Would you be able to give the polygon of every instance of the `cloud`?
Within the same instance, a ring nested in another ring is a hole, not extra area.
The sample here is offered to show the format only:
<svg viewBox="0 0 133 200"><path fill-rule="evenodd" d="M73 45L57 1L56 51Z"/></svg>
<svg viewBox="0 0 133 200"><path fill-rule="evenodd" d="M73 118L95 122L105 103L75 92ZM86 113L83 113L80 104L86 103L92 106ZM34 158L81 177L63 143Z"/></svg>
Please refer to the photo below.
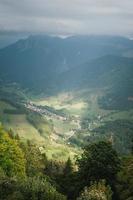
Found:
<svg viewBox="0 0 133 200"><path fill-rule="evenodd" d="M29 32L32 33L41 33L64 34L108 34L127 35L133 33L133 1L131 0L84 0L22 0L0 0L0 30L3 31Z"/></svg>

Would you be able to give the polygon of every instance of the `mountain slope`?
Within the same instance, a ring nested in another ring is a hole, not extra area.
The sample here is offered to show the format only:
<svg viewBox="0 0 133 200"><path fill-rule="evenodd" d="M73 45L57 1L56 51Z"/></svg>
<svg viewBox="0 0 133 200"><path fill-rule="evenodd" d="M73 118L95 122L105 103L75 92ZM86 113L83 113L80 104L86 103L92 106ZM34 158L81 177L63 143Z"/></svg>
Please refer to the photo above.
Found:
<svg viewBox="0 0 133 200"><path fill-rule="evenodd" d="M66 72L68 73L63 73L60 79L63 83L61 88L65 88L67 90L71 90L72 88L77 90L82 89L90 89L95 88L104 89L106 95L99 100L99 104L100 103L102 107L110 109L128 108L133 107L133 103L132 99L133 95L133 60L132 58L128 58L108 55L106 56L98 58L83 65L81 65L68 71Z"/></svg>
<svg viewBox="0 0 133 200"><path fill-rule="evenodd" d="M69 153L68 149L73 150L70 145L75 145L79 146L84 145L89 141L94 141L96 132L96 139L102 139L102 130L107 134L103 139L112 136L107 128L117 126L117 131L125 120L131 120L125 124L122 133L118 134L113 131L116 139L116 147L118 143L121 151L121 146L125 146L123 150L129 151L130 147L124 144L132 138L131 131L126 127L132 127L133 111L133 58L128 57L132 55L133 47L133 41L119 37L93 36L88 37L82 36L75 36L64 39L46 36L31 36L24 40L20 40L14 44L0 50L0 121L9 129L10 127L13 131L26 139L31 138L42 143L45 139L45 144L51 153L50 156L66 157ZM124 140L127 136L125 134L129 134L128 140ZM118 123L118 120L122 118L122 122ZM55 147L57 152L53 154ZM36 91L38 95L33 95ZM110 121L114 122L110 126ZM121 134L123 137L121 141ZM102 125L103 128L99 129Z"/></svg>
<svg viewBox="0 0 133 200"><path fill-rule="evenodd" d="M132 107L133 101L133 58L121 57L124 55L129 55L128 53L133 51L133 41L122 37L96 36L74 36L63 39L57 37L43 36L31 36L28 38L17 42L5 48L0 50L0 79L6 82L18 82L22 87L30 89L32 91L40 93L51 94L66 90L96 88L100 88L105 89L105 96L99 100L101 106L108 109L127 108Z"/></svg>
<svg viewBox="0 0 133 200"><path fill-rule="evenodd" d="M56 90L55 81L60 73L64 72L76 66L86 62L92 59L109 54L116 55L126 55L133 50L133 41L128 39L119 37L95 36L75 36L63 39L57 37L43 36L30 36L29 38L21 40L5 48L0 50L0 69L1 73L0 78L3 80L17 82L21 84L22 86L30 88L46 90L50 89Z"/></svg>

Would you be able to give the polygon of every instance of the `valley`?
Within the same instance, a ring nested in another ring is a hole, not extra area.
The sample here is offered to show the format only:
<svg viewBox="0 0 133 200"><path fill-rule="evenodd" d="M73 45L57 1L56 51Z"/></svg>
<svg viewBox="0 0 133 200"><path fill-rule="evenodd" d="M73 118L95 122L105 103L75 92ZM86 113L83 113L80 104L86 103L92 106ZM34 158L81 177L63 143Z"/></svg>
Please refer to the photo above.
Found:
<svg viewBox="0 0 133 200"><path fill-rule="evenodd" d="M118 151L126 154L131 151L132 139L133 101L132 102L133 90L133 60L132 56L126 56L133 48L133 42L127 38L108 36L104 37L90 36L86 37L80 36L74 36L63 39L57 37L45 36L30 36L27 38L19 41L0 50L0 68L1 72L0 79L0 121L7 130L11 130L14 134L18 134L24 141L29 140L44 148L50 158L63 159L67 159L71 154L74 159L74 155L81 153L81 148L86 145L99 140L110 140L114 142L114 146Z"/></svg>
<svg viewBox="0 0 133 200"><path fill-rule="evenodd" d="M0 200L133 200L133 1L115 0L31 0L0 0Z"/></svg>
<svg viewBox="0 0 133 200"><path fill-rule="evenodd" d="M119 142L119 145L118 151L123 151L128 153L130 150L131 141L131 137L129 136L130 143L128 140L129 145L123 144L119 140L120 135L118 134L116 139L115 129L117 120L123 120L123 125L125 121L133 121L133 110L128 111L108 110L104 109L100 107L98 99L103 95L104 90L95 89L91 90L84 90L69 92L64 92L59 94L55 96L38 96L30 95L30 96L23 91L22 96L26 96L25 101L24 99L20 100L21 98L20 92L16 90L12 88L16 93L19 97L19 101L15 99L16 104L10 102L6 95L1 98L0 105L0 120L7 129L12 131L25 141L30 140L38 145L38 148L42 148L46 152L48 157L52 159L53 158L64 160L69 156L73 159L77 153L81 152L81 147L88 143L103 139L111 140L115 141L116 150ZM111 123L114 128L112 131L106 127L106 124ZM130 130L126 130L128 131L130 135ZM123 127L124 131L126 127ZM107 131L107 134L103 133ZM103 130L101 129L103 126ZM126 148L125 150L122 148ZM122 147L119 146L123 145Z"/></svg>

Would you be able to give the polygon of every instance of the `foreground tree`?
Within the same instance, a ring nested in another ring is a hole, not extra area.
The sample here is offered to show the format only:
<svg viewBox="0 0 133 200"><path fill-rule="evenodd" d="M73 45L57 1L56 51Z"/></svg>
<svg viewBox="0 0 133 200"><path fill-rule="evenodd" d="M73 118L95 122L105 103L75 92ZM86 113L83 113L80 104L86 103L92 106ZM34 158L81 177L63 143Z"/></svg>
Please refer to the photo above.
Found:
<svg viewBox="0 0 133 200"><path fill-rule="evenodd" d="M112 185L112 182L116 179L116 175L117 173L120 169L120 160L118 156L116 151L112 148L112 145L108 142L100 141L102 142L95 143L88 146L84 148L84 151L81 157L82 158L77 159L77 163L79 168L79 179L80 177L82 187L83 187L90 184L91 181L99 181L100 179L104 179L108 182L107 183Z"/></svg>
<svg viewBox="0 0 133 200"><path fill-rule="evenodd" d="M25 177L25 162L26 162L24 157L24 153L23 152L19 146L17 141L9 137L8 133L1 127L0 128L0 166L2 170L3 170L6 175L11 177L12 176Z"/></svg>
<svg viewBox="0 0 133 200"><path fill-rule="evenodd" d="M46 179L37 177L28 177L22 180L19 179L19 180L12 178L7 177L0 179L0 200L40 200L66 200L66 197L59 193Z"/></svg>
<svg viewBox="0 0 133 200"><path fill-rule="evenodd" d="M106 181L102 180L97 183L96 182L92 184L89 188L85 187L84 191L81 193L80 197L77 198L77 200L111 200L112 198L112 192L110 186L106 186L105 182Z"/></svg>
<svg viewBox="0 0 133 200"><path fill-rule="evenodd" d="M58 178L58 183L60 187L60 191L64 194L67 195L68 199L72 199L73 191L75 190L74 185L75 180L73 179L75 178L74 175L73 165L71 160L69 157L65 164L63 171L63 172Z"/></svg>
<svg viewBox="0 0 133 200"><path fill-rule="evenodd" d="M117 189L118 195L120 200L133 200L133 155L129 156L128 156L124 158L122 164L122 168L120 172L118 173L117 184Z"/></svg>
<svg viewBox="0 0 133 200"><path fill-rule="evenodd" d="M22 147L26 160L26 172L27 176L33 177L34 176L42 176L43 174L44 166L45 164L43 160L43 156L39 150L39 148L34 144L29 143L31 142L27 142L27 144L21 144L21 149Z"/></svg>

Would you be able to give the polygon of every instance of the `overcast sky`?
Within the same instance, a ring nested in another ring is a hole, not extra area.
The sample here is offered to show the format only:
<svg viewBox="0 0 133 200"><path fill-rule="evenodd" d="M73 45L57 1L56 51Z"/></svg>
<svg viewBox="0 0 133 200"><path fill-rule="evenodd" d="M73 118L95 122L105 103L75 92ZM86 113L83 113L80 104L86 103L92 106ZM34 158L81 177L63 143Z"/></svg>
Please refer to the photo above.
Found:
<svg viewBox="0 0 133 200"><path fill-rule="evenodd" d="M45 33L56 34L60 35L77 34L101 34L108 35L106 34L121 35L132 35L133 31L133 0L0 0L0 32L3 33L7 32L30 33L38 33L36 34Z"/></svg>

